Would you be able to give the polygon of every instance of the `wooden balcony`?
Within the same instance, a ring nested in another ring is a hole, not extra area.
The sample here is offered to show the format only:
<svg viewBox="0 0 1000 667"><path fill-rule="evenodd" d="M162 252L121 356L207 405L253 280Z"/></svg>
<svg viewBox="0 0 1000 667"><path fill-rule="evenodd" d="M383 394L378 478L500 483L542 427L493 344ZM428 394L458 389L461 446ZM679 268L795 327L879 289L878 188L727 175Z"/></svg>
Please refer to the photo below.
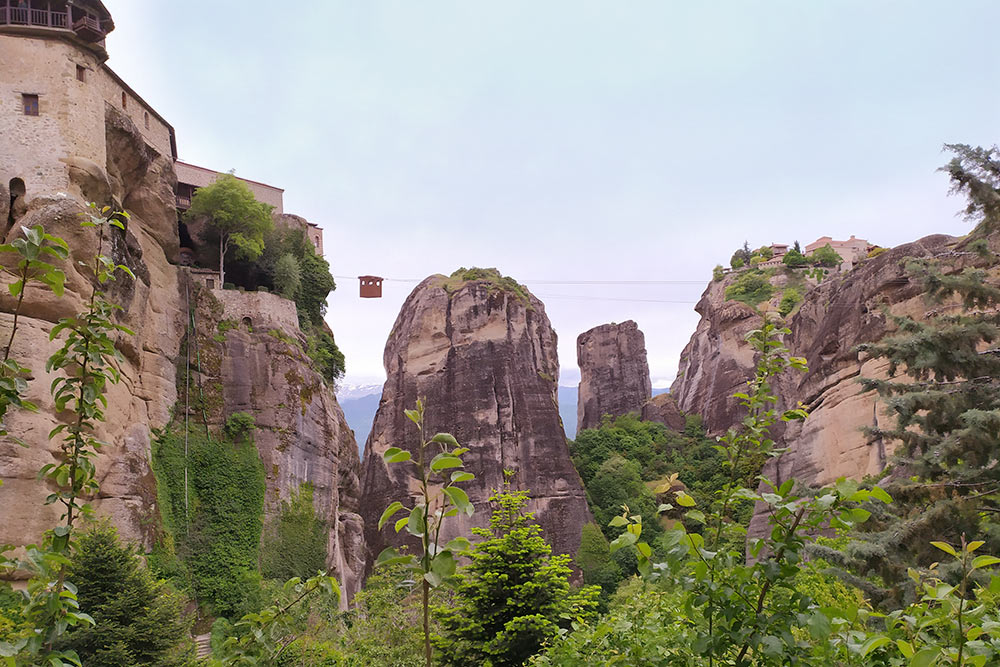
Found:
<svg viewBox="0 0 1000 667"><path fill-rule="evenodd" d="M185 210L189 209L191 206L191 197L179 194L176 197L176 206L178 209Z"/></svg>
<svg viewBox="0 0 1000 667"><path fill-rule="evenodd" d="M43 9L32 6L14 6L15 0L0 0L0 26L22 26L28 28L43 28L67 30L71 29L81 39L88 42L98 42L106 37L106 33L99 19L92 15L87 14L80 16L73 22L71 12L73 8L59 9L51 9L50 4Z"/></svg>

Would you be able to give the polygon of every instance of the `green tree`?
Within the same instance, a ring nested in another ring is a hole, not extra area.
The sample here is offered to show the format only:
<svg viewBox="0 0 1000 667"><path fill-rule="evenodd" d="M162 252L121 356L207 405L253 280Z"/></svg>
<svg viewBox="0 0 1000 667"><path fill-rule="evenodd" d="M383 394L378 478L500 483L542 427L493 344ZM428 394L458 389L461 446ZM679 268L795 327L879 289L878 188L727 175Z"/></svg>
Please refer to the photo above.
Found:
<svg viewBox="0 0 1000 667"><path fill-rule="evenodd" d="M307 354L313 362L317 371L332 385L342 378L345 372L345 359L343 353L337 345L332 335L324 327L320 326L314 328L312 333L307 336Z"/></svg>
<svg viewBox="0 0 1000 667"><path fill-rule="evenodd" d="M569 585L570 559L567 555L553 555L531 513L524 510L529 496L526 491L512 491L505 489L494 494L490 499L494 506L489 529L475 528L472 532L484 539L473 547L469 555L472 562L460 572L453 605L435 607L435 614L441 623L441 633L434 639L445 665L491 665L495 667L522 665L562 628L567 628L573 619L588 620L595 615L599 588L591 585L574 592Z"/></svg>
<svg viewBox="0 0 1000 667"><path fill-rule="evenodd" d="M80 627L69 632L63 639L64 648L74 648L84 665L96 667L131 667L135 665L184 665L193 657L187 635L188 625L182 615L184 600L180 595L158 582L142 564L134 546L122 544L115 529L105 520L97 524L79 537L70 561L68 580L77 586L80 606L95 620L95 625Z"/></svg>
<svg viewBox="0 0 1000 667"><path fill-rule="evenodd" d="M290 253L285 253L275 263L273 275L273 283L275 291L282 296L288 299L294 299L300 288L301 284L301 274L299 261Z"/></svg>
<svg viewBox="0 0 1000 667"><path fill-rule="evenodd" d="M575 558L576 563L583 573L584 584L597 585L602 588L604 599L613 594L622 578L622 569L610 554L609 542L598 525L594 523L586 523L581 530L581 542Z"/></svg>
<svg viewBox="0 0 1000 667"><path fill-rule="evenodd" d="M316 515L313 503L314 490L311 484L305 483L296 490L288 501L283 501L279 515L265 531L263 544L261 570L265 577L286 580L293 577L306 578L326 568L328 527Z"/></svg>
<svg viewBox="0 0 1000 667"><path fill-rule="evenodd" d="M185 215L186 220L207 219L213 236L217 237L219 248L219 282L225 284L224 262L227 253L231 247L237 257L248 260L256 260L264 250L264 234L272 228L271 212L273 207L257 201L247 185L231 174L220 175L215 183L197 190L192 198L191 206Z"/></svg>
<svg viewBox="0 0 1000 667"><path fill-rule="evenodd" d="M721 265L717 265L713 270L713 281L719 281L723 279L725 275L724 269Z"/></svg>
<svg viewBox="0 0 1000 667"><path fill-rule="evenodd" d="M300 258L300 273L301 277L300 286L295 298L301 318L304 316L312 325L321 325L326 309L326 300L330 292L337 288L330 270L329 263L310 249Z"/></svg>
<svg viewBox="0 0 1000 667"><path fill-rule="evenodd" d="M906 568L928 567L941 556L929 543L933 540L959 544L963 535L983 535L991 552L1000 552L1000 472L995 463L1000 457L1000 340L1000 290L994 274L999 259L989 247L997 242L991 235L1000 222L1000 163L996 159L996 151L949 145L958 156L942 169L951 176L953 191L968 196L967 214L978 224L971 235L937 258L907 262L908 273L924 286L930 312L922 320L888 315L896 330L878 342L859 346L869 357L888 360L888 379L862 378L863 389L877 392L896 420L893 425L868 431L873 444L898 443L886 486L898 502L874 515L870 532L859 535L841 554L822 552L826 559L838 562L862 578L850 579L883 604L895 608L918 594ZM956 575L942 565L944 576Z"/></svg>
<svg viewBox="0 0 1000 667"><path fill-rule="evenodd" d="M843 262L843 258L835 251L829 243L824 246L814 251L810 257L814 265L823 267L832 268L839 266Z"/></svg>
<svg viewBox="0 0 1000 667"><path fill-rule="evenodd" d="M810 260L803 255L799 250L793 248L784 255L782 259L783 263L790 268L799 268L807 266L810 264Z"/></svg>

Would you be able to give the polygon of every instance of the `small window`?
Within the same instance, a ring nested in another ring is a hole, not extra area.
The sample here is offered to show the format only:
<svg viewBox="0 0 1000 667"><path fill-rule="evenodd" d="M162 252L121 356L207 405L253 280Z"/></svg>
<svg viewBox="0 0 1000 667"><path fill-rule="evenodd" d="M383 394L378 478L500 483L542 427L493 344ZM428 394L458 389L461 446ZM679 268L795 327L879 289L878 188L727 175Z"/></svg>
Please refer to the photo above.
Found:
<svg viewBox="0 0 1000 667"><path fill-rule="evenodd" d="M121 96L121 104L123 109L127 109L127 100L126 93L122 91Z"/></svg>
<svg viewBox="0 0 1000 667"><path fill-rule="evenodd" d="M147 131L150 127L149 113L148 112L144 112L144 124Z"/></svg>
<svg viewBox="0 0 1000 667"><path fill-rule="evenodd" d="M78 81L82 82L86 82L86 68L80 65L76 65L76 77Z"/></svg>
<svg viewBox="0 0 1000 667"><path fill-rule="evenodd" d="M23 114L29 116L39 116L39 96L36 94L22 94Z"/></svg>
<svg viewBox="0 0 1000 667"><path fill-rule="evenodd" d="M209 289L214 289L215 285L215 283L214 279L208 278L210 279L206 279L206 287Z"/></svg>

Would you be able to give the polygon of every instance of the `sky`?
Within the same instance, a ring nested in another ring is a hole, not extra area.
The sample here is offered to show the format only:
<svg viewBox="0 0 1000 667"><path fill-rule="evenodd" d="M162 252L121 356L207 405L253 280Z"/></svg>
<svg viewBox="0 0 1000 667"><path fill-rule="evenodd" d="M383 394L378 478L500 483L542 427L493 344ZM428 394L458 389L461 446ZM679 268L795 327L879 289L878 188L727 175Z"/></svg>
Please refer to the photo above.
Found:
<svg viewBox="0 0 1000 667"><path fill-rule="evenodd" d="M666 386L675 375L681 351L699 320L694 308L716 264L726 264L737 246L857 236L887 247L934 233L962 234L970 229L938 168L947 161L942 143L996 144L1000 135L1000 57L994 45L1000 6L995 0L681 1L397 0L268 2L220 0L104 0L117 25L108 39L109 65L174 126L180 159L284 188L284 208L324 227L325 255L339 281L326 317L347 360L347 384L382 381L382 349L404 299L420 278L466 266L494 267L526 284L543 302L558 336L563 385L577 382L575 339L596 325L633 319L644 330L653 385ZM358 274L388 277L381 299L359 299ZM666 285L556 285L556 281L682 281Z"/></svg>

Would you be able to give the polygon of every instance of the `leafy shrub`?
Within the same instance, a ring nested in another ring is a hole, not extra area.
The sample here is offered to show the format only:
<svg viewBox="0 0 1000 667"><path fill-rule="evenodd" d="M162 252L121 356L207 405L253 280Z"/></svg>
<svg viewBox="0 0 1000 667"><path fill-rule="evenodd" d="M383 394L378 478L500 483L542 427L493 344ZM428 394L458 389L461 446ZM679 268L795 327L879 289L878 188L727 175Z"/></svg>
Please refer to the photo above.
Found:
<svg viewBox="0 0 1000 667"><path fill-rule="evenodd" d="M734 258L731 262L731 267L734 269L738 269L744 267L745 263L742 258Z"/></svg>
<svg viewBox="0 0 1000 667"><path fill-rule="evenodd" d="M780 315L784 317L791 313L797 305L803 301L803 297L795 287L790 287L785 290L780 302L778 310Z"/></svg>
<svg viewBox="0 0 1000 667"><path fill-rule="evenodd" d="M887 252L888 248L880 247L876 247L868 252L867 257L872 258L876 257L886 252Z"/></svg>
<svg viewBox="0 0 1000 667"><path fill-rule="evenodd" d="M301 485L288 501L283 501L279 515L265 530L261 558L261 568L263 576L284 581L293 577L307 578L326 569L328 526L316 515L313 502L314 490L311 484L306 483Z"/></svg>
<svg viewBox="0 0 1000 667"><path fill-rule="evenodd" d="M245 412L234 412L227 419L224 428L227 435L235 441L242 441L249 438L255 428L255 421L253 416Z"/></svg>
<svg viewBox="0 0 1000 667"><path fill-rule="evenodd" d="M329 263L310 248L299 260L300 272L300 284L295 296L296 304L300 312L304 314L313 325L321 325L326 309L326 300L330 292L337 288L330 270Z"/></svg>
<svg viewBox="0 0 1000 667"><path fill-rule="evenodd" d="M749 263L751 267L757 266L765 261L765 259L759 255L755 255L751 257L751 258Z"/></svg>
<svg viewBox="0 0 1000 667"><path fill-rule="evenodd" d="M725 274L724 269L721 265L717 265L713 270L713 280L717 282L723 279Z"/></svg>
<svg viewBox="0 0 1000 667"><path fill-rule="evenodd" d="M759 270L750 270L740 274L736 281L725 290L725 295L728 300L735 300L753 306L770 299L773 293L773 287L770 282L768 276Z"/></svg>
<svg viewBox="0 0 1000 667"><path fill-rule="evenodd" d="M293 299L300 289L301 281L301 274L299 262L291 253L285 253L275 263L273 275L273 282L276 293L288 299Z"/></svg>
<svg viewBox="0 0 1000 667"><path fill-rule="evenodd" d="M798 250L792 247L782 258L782 262L790 268L799 268L807 266L810 264L810 259L806 257Z"/></svg>
<svg viewBox="0 0 1000 667"><path fill-rule="evenodd" d="M316 370L331 386L341 379L345 372L345 359L343 353L339 349L332 335L321 327L314 327L308 335L306 352L312 361Z"/></svg>

